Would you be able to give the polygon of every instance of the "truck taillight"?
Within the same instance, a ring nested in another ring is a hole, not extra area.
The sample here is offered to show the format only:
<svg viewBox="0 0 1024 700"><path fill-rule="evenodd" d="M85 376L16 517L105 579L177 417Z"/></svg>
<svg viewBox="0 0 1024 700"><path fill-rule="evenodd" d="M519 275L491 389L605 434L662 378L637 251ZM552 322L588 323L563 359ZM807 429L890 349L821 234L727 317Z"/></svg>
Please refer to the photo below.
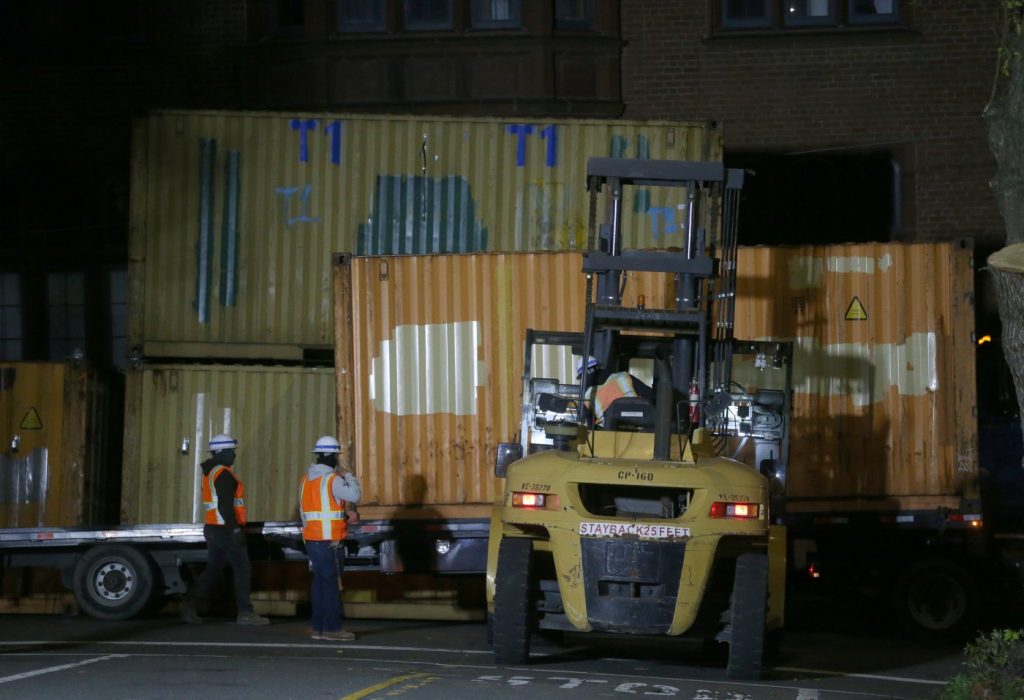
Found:
<svg viewBox="0 0 1024 700"><path fill-rule="evenodd" d="M983 522L981 514L959 513L953 513L947 516L950 522L962 523L974 528L982 528Z"/></svg>
<svg viewBox="0 0 1024 700"><path fill-rule="evenodd" d="M512 492L512 505L516 507L531 508L544 508L546 499L545 494L526 492Z"/></svg>
<svg viewBox="0 0 1024 700"><path fill-rule="evenodd" d="M710 518L724 518L755 519L759 517L760 513L760 504L751 503L713 502L710 511Z"/></svg>

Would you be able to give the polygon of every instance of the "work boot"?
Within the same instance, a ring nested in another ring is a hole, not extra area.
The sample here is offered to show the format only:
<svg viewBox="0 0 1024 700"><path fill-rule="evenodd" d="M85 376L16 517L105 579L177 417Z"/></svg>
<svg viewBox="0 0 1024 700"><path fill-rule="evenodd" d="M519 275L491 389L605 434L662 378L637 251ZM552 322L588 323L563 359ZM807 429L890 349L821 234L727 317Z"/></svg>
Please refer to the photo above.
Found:
<svg viewBox="0 0 1024 700"><path fill-rule="evenodd" d="M270 622L269 618L261 616L253 611L243 611L238 614L237 620L237 624L248 626L257 626L268 625Z"/></svg>
<svg viewBox="0 0 1024 700"><path fill-rule="evenodd" d="M201 624L205 621L198 614L192 601L185 600L183 604L181 612L182 621L188 624Z"/></svg>
<svg viewBox="0 0 1024 700"><path fill-rule="evenodd" d="M352 633L345 630L338 630L336 631L327 631L323 632L320 638L325 641L341 641L346 642L355 640L355 635Z"/></svg>

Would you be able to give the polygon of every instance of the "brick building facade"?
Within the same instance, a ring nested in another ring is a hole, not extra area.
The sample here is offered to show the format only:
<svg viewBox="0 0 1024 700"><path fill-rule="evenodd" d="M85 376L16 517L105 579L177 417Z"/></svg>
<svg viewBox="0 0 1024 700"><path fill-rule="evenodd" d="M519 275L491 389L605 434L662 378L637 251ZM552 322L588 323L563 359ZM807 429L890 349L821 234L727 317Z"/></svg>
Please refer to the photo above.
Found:
<svg viewBox="0 0 1024 700"><path fill-rule="evenodd" d="M899 2L899 20L888 25L856 25L841 15L829 26L787 26L776 18L772 27L731 30L721 27L718 1L680 2L669 0L624 0L621 13L624 117L637 119L678 117L720 121L724 127L727 152L769 155L784 157L872 154L893 160L893 175L898 185L898 206L890 230L863 229L863 240L925 240L972 236L981 250L997 248L1005 233L988 183L996 170L982 116L994 83L1001 6L1000 0ZM792 175L791 169L767 167L759 176ZM771 223L785 243L787 221L781 217ZM856 176L846 179L852 189L859 184Z"/></svg>

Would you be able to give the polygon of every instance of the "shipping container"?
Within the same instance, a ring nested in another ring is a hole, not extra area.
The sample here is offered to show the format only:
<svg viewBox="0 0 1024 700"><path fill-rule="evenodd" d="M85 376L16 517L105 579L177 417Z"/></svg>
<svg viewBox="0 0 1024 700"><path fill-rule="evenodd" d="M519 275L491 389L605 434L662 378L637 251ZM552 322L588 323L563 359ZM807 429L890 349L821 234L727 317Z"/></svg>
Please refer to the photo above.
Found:
<svg viewBox="0 0 1024 700"><path fill-rule="evenodd" d="M120 474L117 460L120 450L119 420L123 390L117 376L67 363L35 362L0 363L0 429L3 440L0 450L0 527L61 526L116 522Z"/></svg>
<svg viewBox="0 0 1024 700"><path fill-rule="evenodd" d="M721 132L707 124L637 121L468 119L340 114L167 111L154 112L138 121L133 144L129 346L142 358L228 358L234 360L329 360L334 340L331 286L331 254L408 254L566 250L584 247L589 214L583 176L588 156L702 160L721 160ZM685 203L661 201L655 191L641 191L627 205L624 222L633 246L680 246L686 219Z"/></svg>
<svg viewBox="0 0 1024 700"><path fill-rule="evenodd" d="M128 374L129 405L137 406L126 426L122 508L122 524L202 523L200 463L208 456L208 440L223 431L239 440L237 472L247 487L246 502L251 521L292 521L297 519L296 488L305 467L312 461L311 449L318 436L333 432L336 412L333 369L320 368L238 365L153 364Z"/></svg>
<svg viewBox="0 0 1024 700"><path fill-rule="evenodd" d="M960 507L962 499L977 497L977 449L974 425L973 272L971 246L962 242L741 248L738 259L735 337L751 340L794 341L793 399L787 506L791 511L830 512L841 510L902 511ZM363 484L365 502L392 507L418 503L447 507L449 512L495 501L501 491L492 470L497 443L515 441L520 427L525 329L582 331L585 286L580 253L554 253L339 257L336 266L338 433ZM644 302L652 308L668 308L670 298L658 276L631 273L625 278L624 306ZM566 354L533 358L533 374L573 384L576 357Z"/></svg>

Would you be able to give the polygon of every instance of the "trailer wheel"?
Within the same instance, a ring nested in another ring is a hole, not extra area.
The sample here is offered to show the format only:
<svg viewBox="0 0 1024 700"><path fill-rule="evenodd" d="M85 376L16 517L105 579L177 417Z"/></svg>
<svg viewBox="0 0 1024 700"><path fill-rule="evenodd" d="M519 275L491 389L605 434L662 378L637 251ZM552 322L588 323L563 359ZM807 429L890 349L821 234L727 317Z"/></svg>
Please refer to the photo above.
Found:
<svg viewBox="0 0 1024 700"><path fill-rule="evenodd" d="M969 573L953 562L942 559L929 559L917 562L906 569L899 578L895 588L894 603L898 620L906 632L919 639L945 640L962 639L971 632L978 612L978 592L976 583Z"/></svg>
<svg viewBox="0 0 1024 700"><path fill-rule="evenodd" d="M529 658L532 616L531 577L532 541L524 538L504 538L500 544L496 574L496 586L494 599L493 630L493 646L496 664L526 663Z"/></svg>
<svg viewBox="0 0 1024 700"><path fill-rule="evenodd" d="M135 548L123 545L94 547L85 553L74 568L73 589L76 600L81 610L93 618L108 620L124 620L135 616L147 608L153 597L155 570L147 557Z"/></svg>
<svg viewBox="0 0 1024 700"><path fill-rule="evenodd" d="M730 615L729 651L726 671L729 679L756 680L760 678L764 651L768 580L768 558L766 554L756 553L744 553L737 557Z"/></svg>

